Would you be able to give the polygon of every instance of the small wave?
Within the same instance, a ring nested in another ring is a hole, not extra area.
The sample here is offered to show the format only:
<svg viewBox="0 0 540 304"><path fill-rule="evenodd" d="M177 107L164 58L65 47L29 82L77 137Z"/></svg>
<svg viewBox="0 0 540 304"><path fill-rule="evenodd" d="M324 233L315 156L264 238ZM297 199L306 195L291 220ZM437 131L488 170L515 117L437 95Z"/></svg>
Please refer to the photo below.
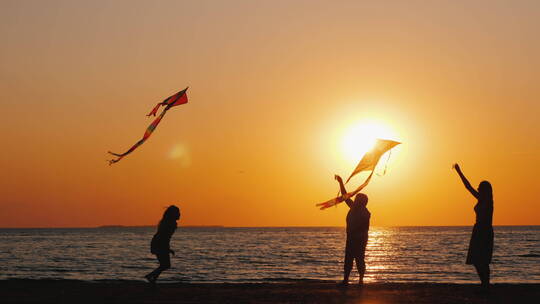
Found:
<svg viewBox="0 0 540 304"><path fill-rule="evenodd" d="M133 266L124 265L120 266L121 268L126 269L148 269L148 267L144 266Z"/></svg>
<svg viewBox="0 0 540 304"><path fill-rule="evenodd" d="M519 255L519 257L540 257L540 254L522 254L524 255Z"/></svg>
<svg viewBox="0 0 540 304"><path fill-rule="evenodd" d="M285 278L262 278L264 279L260 279L260 281L267 282L312 282L336 282L333 280L313 279L303 279Z"/></svg>
<svg viewBox="0 0 540 304"><path fill-rule="evenodd" d="M51 268L53 269L48 269L40 270L38 271L45 272L58 272L62 273L67 272L76 272L77 270L68 269L58 268ZM37 271L39 270L34 270Z"/></svg>
<svg viewBox="0 0 540 304"><path fill-rule="evenodd" d="M131 279L133 280L125 279L96 279L92 280L81 280L86 282L105 283L115 283L119 284L124 283L138 283L141 281L146 281L143 279Z"/></svg>

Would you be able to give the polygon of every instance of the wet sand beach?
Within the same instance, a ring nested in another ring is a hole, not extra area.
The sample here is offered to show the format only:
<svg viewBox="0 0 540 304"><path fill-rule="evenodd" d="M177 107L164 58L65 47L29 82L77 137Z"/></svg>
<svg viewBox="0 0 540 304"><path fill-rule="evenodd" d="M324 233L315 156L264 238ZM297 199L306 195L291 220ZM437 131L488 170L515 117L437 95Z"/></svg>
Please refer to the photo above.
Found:
<svg viewBox="0 0 540 304"><path fill-rule="evenodd" d="M99 281L93 282L69 280L2 280L0 284L0 302L5 303L535 303L540 297L540 284L494 284L489 294L478 293L478 285L468 284L399 283L379 283L367 284L362 287L352 284L347 288L339 287L334 282L309 282L230 284L208 283L203 284L185 283L162 283L153 288L148 284L137 281Z"/></svg>

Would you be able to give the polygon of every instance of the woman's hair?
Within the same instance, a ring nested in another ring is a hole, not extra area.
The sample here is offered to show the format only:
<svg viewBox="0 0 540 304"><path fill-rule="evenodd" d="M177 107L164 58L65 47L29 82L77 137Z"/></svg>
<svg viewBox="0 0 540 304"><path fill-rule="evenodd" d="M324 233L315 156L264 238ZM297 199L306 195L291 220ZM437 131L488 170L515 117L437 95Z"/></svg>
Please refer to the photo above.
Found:
<svg viewBox="0 0 540 304"><path fill-rule="evenodd" d="M478 190L480 199L488 201L492 201L493 199L492 188L491 184L487 181L482 181L479 185Z"/></svg>
<svg viewBox="0 0 540 304"><path fill-rule="evenodd" d="M163 216L158 225L158 227L162 225L164 223L168 223L175 222L180 216L180 210L177 206L173 205L171 205L164 211Z"/></svg>

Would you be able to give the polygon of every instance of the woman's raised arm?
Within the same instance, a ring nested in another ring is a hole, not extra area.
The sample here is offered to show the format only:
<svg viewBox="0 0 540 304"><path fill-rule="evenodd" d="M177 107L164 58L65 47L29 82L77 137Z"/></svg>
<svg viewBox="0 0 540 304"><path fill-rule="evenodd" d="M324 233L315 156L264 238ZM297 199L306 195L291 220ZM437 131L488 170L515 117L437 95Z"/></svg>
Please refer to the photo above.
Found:
<svg viewBox="0 0 540 304"><path fill-rule="evenodd" d="M453 167L456 171L461 179L466 189L476 198L478 198L479 195L477 191L472 187L470 183L464 175L461 170L458 164L457 163L453 165Z"/></svg>

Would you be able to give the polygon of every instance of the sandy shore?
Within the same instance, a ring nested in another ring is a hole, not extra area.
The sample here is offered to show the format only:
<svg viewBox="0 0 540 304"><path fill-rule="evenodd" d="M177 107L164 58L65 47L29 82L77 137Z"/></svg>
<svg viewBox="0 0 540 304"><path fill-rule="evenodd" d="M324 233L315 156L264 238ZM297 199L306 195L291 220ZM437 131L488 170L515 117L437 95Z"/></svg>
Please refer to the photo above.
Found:
<svg viewBox="0 0 540 304"><path fill-rule="evenodd" d="M540 297L540 284L494 284L489 294L480 294L476 285L413 283L383 283L367 284L362 287L352 285L346 288L338 287L333 283L309 282L254 284L207 284L163 283L154 288L145 283L132 281L110 281L90 282L63 280L0 280L0 303L7 303L368 303L372 304L387 303L536 303Z"/></svg>

